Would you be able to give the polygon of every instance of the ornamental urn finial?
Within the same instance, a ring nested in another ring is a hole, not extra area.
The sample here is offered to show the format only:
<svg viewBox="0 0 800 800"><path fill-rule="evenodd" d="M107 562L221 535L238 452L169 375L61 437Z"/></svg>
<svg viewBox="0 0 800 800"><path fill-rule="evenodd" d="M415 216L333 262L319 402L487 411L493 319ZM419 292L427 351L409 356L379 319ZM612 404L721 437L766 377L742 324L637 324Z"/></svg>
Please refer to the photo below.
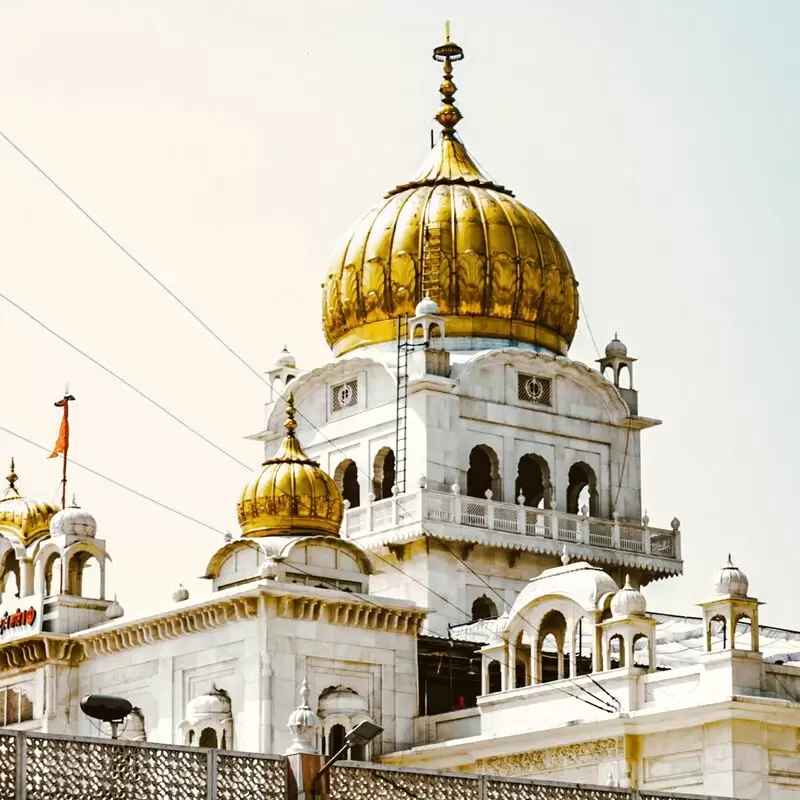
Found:
<svg viewBox="0 0 800 800"><path fill-rule="evenodd" d="M287 755L298 753L317 754L314 738L320 723L318 717L308 705L309 691L307 680L303 679L301 686L300 693L301 702L297 709L290 715L287 726L292 734L292 743L285 753Z"/></svg>

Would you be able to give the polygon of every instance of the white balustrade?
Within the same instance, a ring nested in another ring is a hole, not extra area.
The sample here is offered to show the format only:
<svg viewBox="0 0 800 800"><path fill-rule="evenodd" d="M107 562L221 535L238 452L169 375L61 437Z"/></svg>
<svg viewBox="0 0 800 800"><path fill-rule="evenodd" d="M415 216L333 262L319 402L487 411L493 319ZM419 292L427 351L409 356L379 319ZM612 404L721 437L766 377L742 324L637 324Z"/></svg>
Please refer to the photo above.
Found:
<svg viewBox="0 0 800 800"><path fill-rule="evenodd" d="M609 549L673 560L680 559L680 537L679 522L674 519L671 530L651 528L645 514L644 525L620 524L616 516L611 520L589 517L587 513L576 515L555 510L494 501L489 493L485 499L461 495L459 491L443 492L421 487L408 493L369 503L366 507L347 509L342 528L343 535L353 538L360 538L404 525L424 523L460 525L525 537L535 537L603 549Z"/></svg>

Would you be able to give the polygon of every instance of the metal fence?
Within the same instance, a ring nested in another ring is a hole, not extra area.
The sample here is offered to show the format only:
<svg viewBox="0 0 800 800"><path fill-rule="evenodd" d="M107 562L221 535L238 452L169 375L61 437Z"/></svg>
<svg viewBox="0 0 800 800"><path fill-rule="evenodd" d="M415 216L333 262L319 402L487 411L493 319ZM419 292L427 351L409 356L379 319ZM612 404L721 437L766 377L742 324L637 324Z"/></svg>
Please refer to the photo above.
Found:
<svg viewBox="0 0 800 800"><path fill-rule="evenodd" d="M0 800L291 800L294 796L286 759L277 756L135 742L0 730ZM330 769L327 800L699 800L697 795L644 792L618 788L479 775L416 770L372 764L347 762Z"/></svg>
<svg viewBox="0 0 800 800"><path fill-rule="evenodd" d="M659 792L639 792L631 789L545 781L537 779L516 779L493 776L416 770L369 764L351 764L332 768L330 776L330 800L444 800L701 800L702 796ZM705 800L723 800L706 796Z"/></svg>
<svg viewBox="0 0 800 800"><path fill-rule="evenodd" d="M0 800L285 800L288 791L287 764L282 757L175 746L23 732L0 732Z"/></svg>

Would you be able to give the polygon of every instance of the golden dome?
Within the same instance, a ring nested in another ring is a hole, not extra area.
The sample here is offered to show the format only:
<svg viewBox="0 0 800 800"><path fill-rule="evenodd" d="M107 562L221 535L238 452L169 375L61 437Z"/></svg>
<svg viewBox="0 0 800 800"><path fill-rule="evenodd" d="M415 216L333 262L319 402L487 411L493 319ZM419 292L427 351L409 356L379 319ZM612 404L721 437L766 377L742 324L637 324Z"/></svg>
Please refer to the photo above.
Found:
<svg viewBox="0 0 800 800"><path fill-rule="evenodd" d="M363 345L396 339L396 317L412 314L427 290L446 319L447 337L484 337L506 339L540 346L557 353L566 353L575 333L578 317L578 285L566 254L550 228L506 188L486 177L453 129L462 116L453 103L452 62L464 56L462 50L449 40L434 51L434 57L445 62L441 91L444 104L436 116L443 128L439 141L414 179L395 188L357 223L334 256L323 290L324 333L336 356Z"/></svg>
<svg viewBox="0 0 800 800"><path fill-rule="evenodd" d="M45 502L21 496L16 487L18 477L15 471L14 459L12 459L10 472L7 478L9 484L0 497L0 534L6 535L11 534L22 542L26 546L35 540L49 534L49 523L53 516L59 511L58 507Z"/></svg>
<svg viewBox="0 0 800 800"><path fill-rule="evenodd" d="M294 401L291 392L287 398L285 427L287 435L278 453L272 458L264 462L263 469L245 487L237 505L238 520L245 537L262 537L296 532L338 536L344 510L341 493L334 480L321 469L318 463L308 458L297 439Z"/></svg>

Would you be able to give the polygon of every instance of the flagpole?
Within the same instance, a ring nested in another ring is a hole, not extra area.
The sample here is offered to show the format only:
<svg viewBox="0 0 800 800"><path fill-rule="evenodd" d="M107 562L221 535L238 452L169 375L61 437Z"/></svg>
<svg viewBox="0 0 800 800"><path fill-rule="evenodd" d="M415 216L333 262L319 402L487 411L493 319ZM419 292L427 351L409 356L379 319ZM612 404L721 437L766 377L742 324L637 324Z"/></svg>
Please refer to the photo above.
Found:
<svg viewBox="0 0 800 800"><path fill-rule="evenodd" d="M66 508L67 469L68 463L69 437L69 403L75 401L75 397L69 393L67 388L62 399L54 403L55 407L63 408L63 414L59 437L53 452L50 457L53 457L59 454L63 454L62 475L62 508Z"/></svg>

